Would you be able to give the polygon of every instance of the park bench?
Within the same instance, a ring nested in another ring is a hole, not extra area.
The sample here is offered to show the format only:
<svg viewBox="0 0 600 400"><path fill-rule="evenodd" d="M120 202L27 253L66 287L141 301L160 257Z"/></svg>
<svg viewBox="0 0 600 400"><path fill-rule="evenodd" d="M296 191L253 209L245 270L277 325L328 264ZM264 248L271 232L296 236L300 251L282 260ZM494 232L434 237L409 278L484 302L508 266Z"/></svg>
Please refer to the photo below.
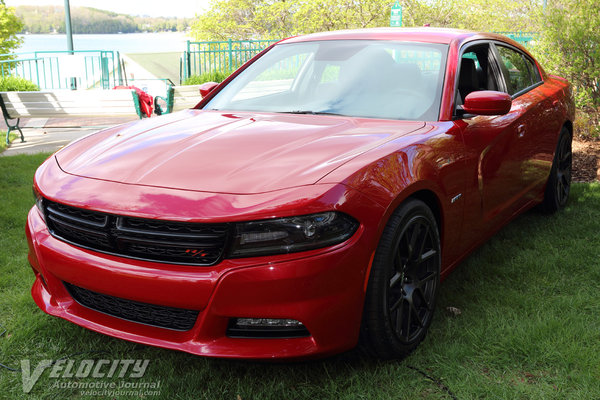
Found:
<svg viewBox="0 0 600 400"><path fill-rule="evenodd" d="M185 109L194 107L202 98L200 94L200 85L193 85L175 86L169 85L167 89L167 93L166 97L158 96L155 97L155 111L157 115L167 114ZM158 98L167 104L163 108L158 102Z"/></svg>
<svg viewBox="0 0 600 400"><path fill-rule="evenodd" d="M6 136L7 145L9 141L9 133L14 130L19 130L21 137L21 142L25 140L19 123L21 118L69 118L82 117L86 118L97 117L115 117L136 116L142 118L138 95L134 90L95 90L93 91L66 91L44 92L0 92L0 105L8 130ZM16 119L16 124L8 121Z"/></svg>

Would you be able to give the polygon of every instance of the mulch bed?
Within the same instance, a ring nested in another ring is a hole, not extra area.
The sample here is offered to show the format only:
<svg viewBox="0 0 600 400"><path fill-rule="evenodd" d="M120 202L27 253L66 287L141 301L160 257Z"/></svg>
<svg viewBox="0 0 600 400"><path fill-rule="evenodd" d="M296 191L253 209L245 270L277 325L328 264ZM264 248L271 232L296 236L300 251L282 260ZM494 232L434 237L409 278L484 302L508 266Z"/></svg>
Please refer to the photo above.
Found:
<svg viewBox="0 0 600 400"><path fill-rule="evenodd" d="M578 182L596 182L600 181L600 141L584 141L574 138L573 143L573 171L572 180Z"/></svg>

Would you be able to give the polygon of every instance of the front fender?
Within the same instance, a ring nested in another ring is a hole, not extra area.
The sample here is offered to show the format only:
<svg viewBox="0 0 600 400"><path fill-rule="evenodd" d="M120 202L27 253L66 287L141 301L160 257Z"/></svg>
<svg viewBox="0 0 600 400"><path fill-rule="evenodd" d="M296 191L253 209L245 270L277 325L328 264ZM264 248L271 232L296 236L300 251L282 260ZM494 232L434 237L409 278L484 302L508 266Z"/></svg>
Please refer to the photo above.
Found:
<svg viewBox="0 0 600 400"><path fill-rule="evenodd" d="M386 209L377 229L380 238L389 218L401 203L411 196L421 197L422 193L432 209L437 207L440 223L440 235L442 239L443 264L442 270L456 258L455 249L455 242L459 240L463 216L463 205L462 196L466 187L468 175L464 156L466 153L460 133L453 123L441 122L428 125L428 129L402 137L361 155L334 171L319 183L338 181L360 192Z"/></svg>

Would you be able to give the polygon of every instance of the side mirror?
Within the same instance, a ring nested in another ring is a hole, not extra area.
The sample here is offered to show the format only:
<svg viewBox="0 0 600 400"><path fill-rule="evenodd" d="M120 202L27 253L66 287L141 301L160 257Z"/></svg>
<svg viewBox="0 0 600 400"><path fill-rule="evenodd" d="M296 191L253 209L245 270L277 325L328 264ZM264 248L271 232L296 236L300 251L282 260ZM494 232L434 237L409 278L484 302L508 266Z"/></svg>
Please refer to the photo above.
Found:
<svg viewBox="0 0 600 400"><path fill-rule="evenodd" d="M206 97L209 93L215 89L219 84L220 83L212 82L207 82L205 83L200 85L199 87L199 91L202 98Z"/></svg>
<svg viewBox="0 0 600 400"><path fill-rule="evenodd" d="M507 93L495 91L476 91L467 95L463 105L463 111L468 114L483 115L502 115L506 114L510 111L512 103L512 99Z"/></svg>

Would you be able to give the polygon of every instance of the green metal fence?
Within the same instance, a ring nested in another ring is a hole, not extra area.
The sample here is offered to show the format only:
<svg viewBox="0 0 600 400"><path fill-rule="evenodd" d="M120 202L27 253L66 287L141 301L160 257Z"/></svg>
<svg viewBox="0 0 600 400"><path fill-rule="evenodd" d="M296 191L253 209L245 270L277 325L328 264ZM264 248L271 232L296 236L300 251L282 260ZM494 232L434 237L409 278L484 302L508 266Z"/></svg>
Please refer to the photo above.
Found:
<svg viewBox="0 0 600 400"><path fill-rule="evenodd" d="M181 68L180 75L182 82L191 76L209 72L224 72L234 70L276 41L277 40L249 40L237 41L230 40L224 41L187 42L187 48L182 57L180 64Z"/></svg>
<svg viewBox="0 0 600 400"><path fill-rule="evenodd" d="M187 50L184 52L180 61L180 83L184 81L191 76L209 72L225 72L233 70L237 68L254 56L277 40L251 40L237 41L229 40L227 41L221 41L187 42ZM527 46L538 37L539 33L535 32L531 32L512 31L510 32L495 32L506 36L520 43L525 46Z"/></svg>
<svg viewBox="0 0 600 400"><path fill-rule="evenodd" d="M526 47L528 46L530 42L535 41L540 34L537 32L531 32L511 31L506 32L494 32L508 37L513 40L521 44Z"/></svg>
<svg viewBox="0 0 600 400"><path fill-rule="evenodd" d="M69 51L41 51L29 53L19 53L13 54L14 60L0 61L0 76L17 76L34 82L43 90L70 89L72 78L77 82L77 87L81 89L98 88L109 89L115 86L123 84L124 77L120 55L118 51L95 50L75 51L71 55Z"/></svg>
<svg viewBox="0 0 600 400"><path fill-rule="evenodd" d="M16 59L0 61L0 76L18 76L34 82L43 90L70 89L72 78L76 80L78 89L99 88L108 89L125 83L125 77L119 52L102 50L75 51L71 55L69 51L41 51L30 53L17 53L12 55ZM183 54L180 61L180 83L184 81L191 76L209 72L227 72L237 68L277 40L246 40L240 41L228 40L222 41L187 42L187 49ZM538 32L495 32L504 35L526 46L537 38Z"/></svg>

